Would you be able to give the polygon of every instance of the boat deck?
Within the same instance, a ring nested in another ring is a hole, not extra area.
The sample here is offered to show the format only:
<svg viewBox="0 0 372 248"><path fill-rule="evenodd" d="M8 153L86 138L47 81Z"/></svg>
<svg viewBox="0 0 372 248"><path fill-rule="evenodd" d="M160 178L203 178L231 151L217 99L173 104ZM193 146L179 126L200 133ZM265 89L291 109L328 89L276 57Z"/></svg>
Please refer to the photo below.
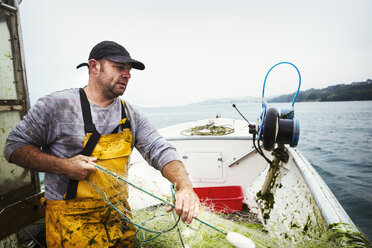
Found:
<svg viewBox="0 0 372 248"><path fill-rule="evenodd" d="M225 219L231 220L238 223L242 222L247 223L249 223L257 225L264 225L257 214L251 212L246 204L243 204L243 206L242 211L239 211L231 213L219 213L219 216Z"/></svg>

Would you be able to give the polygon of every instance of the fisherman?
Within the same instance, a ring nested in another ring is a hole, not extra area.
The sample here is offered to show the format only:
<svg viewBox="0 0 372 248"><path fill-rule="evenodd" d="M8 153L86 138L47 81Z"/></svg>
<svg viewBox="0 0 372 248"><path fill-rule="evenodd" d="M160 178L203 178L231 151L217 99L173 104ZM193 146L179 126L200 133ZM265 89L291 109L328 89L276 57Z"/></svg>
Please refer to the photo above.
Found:
<svg viewBox="0 0 372 248"><path fill-rule="evenodd" d="M188 224L199 214L199 199L194 192L186 171L175 150L154 128L146 117L130 104L118 98L126 91L131 74L131 69L145 70L142 62L133 59L124 47L114 41L103 41L93 47L90 53L88 63L83 63L76 67L89 66L89 81L84 89L73 88L52 93L39 99L37 103L11 132L8 136L4 150L4 155L7 160L27 169L45 172L46 239L48 247L130 247L134 244L135 234L134 227L123 220L119 221L113 210L92 185L102 185L107 188L108 198L123 204L117 208L127 211L125 215L130 216L130 209L126 198L128 194L125 187L119 197L114 185L108 185L107 174L97 170L96 165L116 173L127 174L129 157L135 146L148 163L161 172L176 187L175 200L175 211Z"/></svg>

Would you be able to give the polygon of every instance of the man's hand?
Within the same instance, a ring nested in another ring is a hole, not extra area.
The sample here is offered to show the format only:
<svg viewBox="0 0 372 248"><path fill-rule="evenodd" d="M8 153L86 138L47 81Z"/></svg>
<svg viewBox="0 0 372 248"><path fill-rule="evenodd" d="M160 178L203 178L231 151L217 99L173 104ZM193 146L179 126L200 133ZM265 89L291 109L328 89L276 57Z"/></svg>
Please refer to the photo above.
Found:
<svg viewBox="0 0 372 248"><path fill-rule="evenodd" d="M68 159L64 159L62 163L63 163L64 173L66 176L72 179L77 180L79 181L84 179L92 172L96 171L95 163L93 162L97 160L97 158L88 157L83 155L78 155Z"/></svg>
<svg viewBox="0 0 372 248"><path fill-rule="evenodd" d="M199 213L199 208L200 202L198 197L195 193L192 188L186 187L188 188L178 190L175 194L176 201L175 205L176 213L181 216L182 221L186 221L189 225L191 223L193 219L197 217ZM167 210L167 212L173 211L173 207L169 206Z"/></svg>
<svg viewBox="0 0 372 248"><path fill-rule="evenodd" d="M199 213L199 208L200 202L198 197L194 191L183 164L179 161L175 160L175 161L170 162L163 167L162 173L168 180L174 184L177 190L175 194L176 201L175 205L176 213L181 216L182 220L187 222L189 225L193 219L197 217ZM174 208L168 207L167 211L169 212Z"/></svg>

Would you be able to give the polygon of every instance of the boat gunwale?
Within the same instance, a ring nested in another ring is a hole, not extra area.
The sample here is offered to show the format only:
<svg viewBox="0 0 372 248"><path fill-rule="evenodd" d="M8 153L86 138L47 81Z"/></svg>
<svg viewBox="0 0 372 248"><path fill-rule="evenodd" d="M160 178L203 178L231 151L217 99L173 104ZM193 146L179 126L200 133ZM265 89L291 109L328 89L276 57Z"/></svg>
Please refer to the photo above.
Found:
<svg viewBox="0 0 372 248"><path fill-rule="evenodd" d="M325 220L327 225L329 226L332 224L344 224L346 230L346 226L353 229L353 231L360 232L344 209L335 196L321 177L308 160L295 148L289 148L288 150L292 156L294 163L304 179L320 210L322 215Z"/></svg>
<svg viewBox="0 0 372 248"><path fill-rule="evenodd" d="M167 141L174 141L193 140L253 140L253 138L249 136L213 136L209 135L201 136L196 136L196 135L194 136L175 137L165 137Z"/></svg>

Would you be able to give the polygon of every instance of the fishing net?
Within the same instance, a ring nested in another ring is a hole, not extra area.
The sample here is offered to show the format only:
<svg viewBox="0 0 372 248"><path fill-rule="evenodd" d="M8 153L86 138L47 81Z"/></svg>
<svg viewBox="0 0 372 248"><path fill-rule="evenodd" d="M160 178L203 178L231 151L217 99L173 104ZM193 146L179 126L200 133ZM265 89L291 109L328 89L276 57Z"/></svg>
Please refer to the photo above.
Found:
<svg viewBox="0 0 372 248"><path fill-rule="evenodd" d="M216 136L227 135L233 133L235 131L233 127L227 126L222 126L215 125L214 121L210 121L208 124L204 125L196 126L185 130L181 132L182 135L187 136L201 135L203 136L207 135L208 136Z"/></svg>
<svg viewBox="0 0 372 248"><path fill-rule="evenodd" d="M173 203L174 197L170 188L165 193L163 185L157 185L162 183L155 180L146 180L140 177L132 176L129 181L125 175L115 174L109 174L115 189L116 196L112 197L112 188L106 189L97 185L91 184L92 188L98 192L107 203L108 209L107 214L109 218L115 218L117 222L123 222L123 228L135 228L136 232L136 240L135 247L233 247L227 240L224 234L196 220L189 225L181 221L179 216L174 211L166 212L168 205L166 202ZM314 239L305 239L296 242L282 238L278 238L265 231L264 227L247 211L236 212L228 214L213 212L214 208L213 203L206 206L202 206L198 218L212 226L225 232L235 232L251 239L256 245L256 247L325 247L337 247L331 242L329 242L327 234L323 237L318 237ZM132 208L128 207L124 198L129 198ZM128 186L131 189L129 197L127 192ZM109 173L100 170L99 173Z"/></svg>

